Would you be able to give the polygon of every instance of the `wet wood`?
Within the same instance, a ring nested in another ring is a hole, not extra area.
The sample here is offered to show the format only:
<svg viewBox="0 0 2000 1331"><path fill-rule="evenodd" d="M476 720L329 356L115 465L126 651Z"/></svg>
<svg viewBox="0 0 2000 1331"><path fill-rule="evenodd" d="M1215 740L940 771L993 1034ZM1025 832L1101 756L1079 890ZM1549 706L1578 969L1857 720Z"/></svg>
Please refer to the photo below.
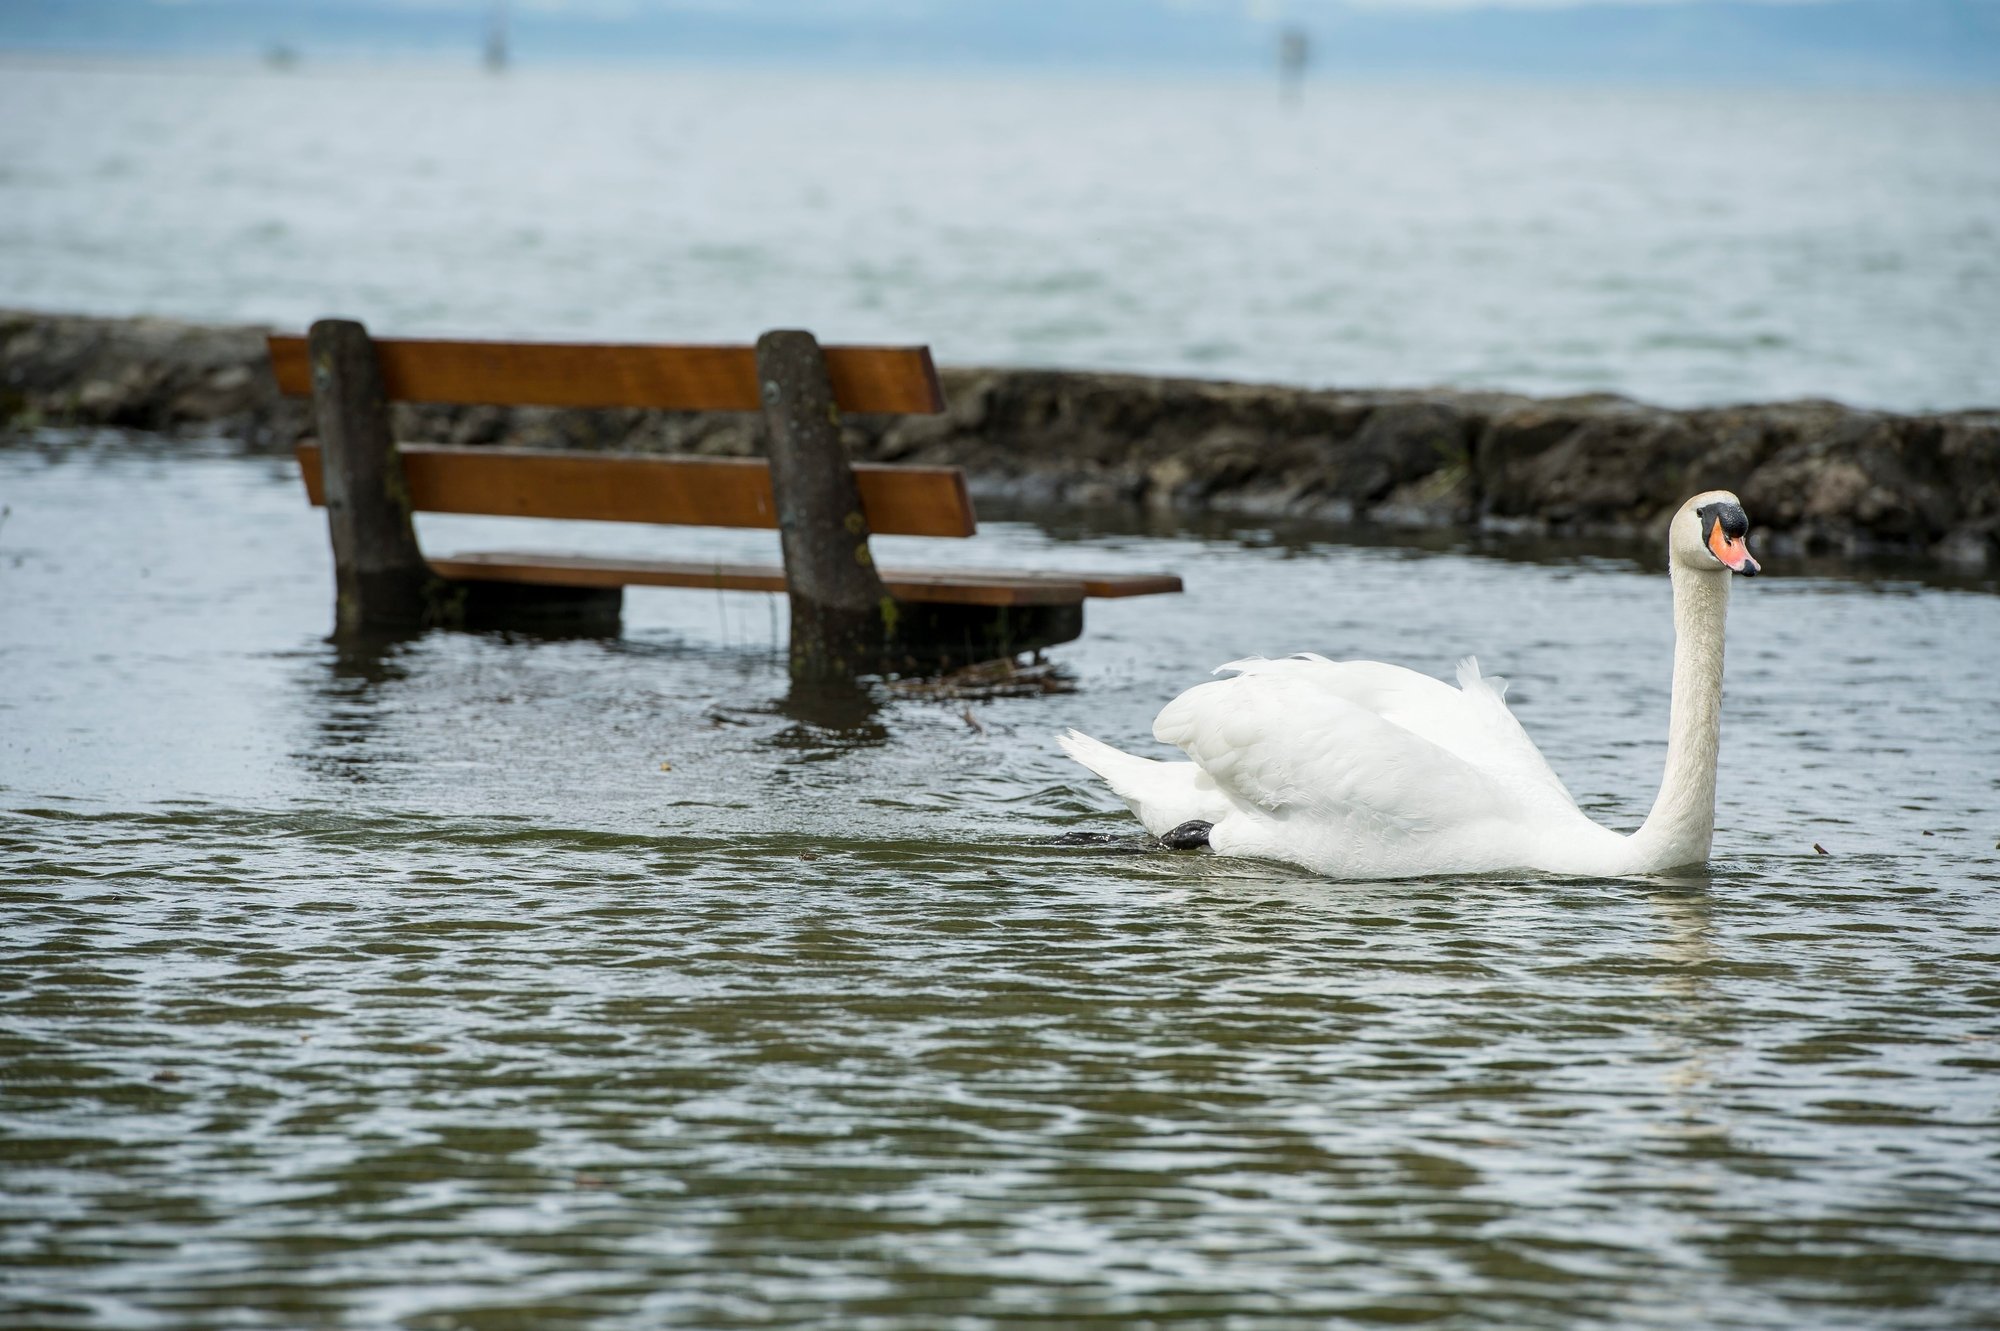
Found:
<svg viewBox="0 0 2000 1331"><path fill-rule="evenodd" d="M400 451L411 505L415 511L768 529L779 525L769 463L765 460L593 454L406 445ZM967 538L977 531L973 506L959 468L856 465L853 470L868 527L884 534ZM310 501L323 504L322 455L316 445L300 444L296 451Z"/></svg>
<svg viewBox="0 0 2000 1331"><path fill-rule="evenodd" d="M764 409L755 350L751 346L535 343L381 338L375 344L388 400L472 404L748 412ZM823 349L835 404L846 413L933 414L944 410L944 397L928 347L919 346L831 346ZM301 396L311 392L312 380L305 338L272 335L267 342L280 391Z"/></svg>
<svg viewBox="0 0 2000 1331"><path fill-rule="evenodd" d="M553 586L592 587L650 586L776 593L789 591L785 570L778 564L687 560L629 559L519 552L463 553L430 561L435 572L456 580L517 582ZM1079 602L1092 593L1081 575L1023 574L988 570L882 569L879 576L888 593L901 601L994 606L1056 605ZM1136 595L1144 592L1114 591L1112 595Z"/></svg>
<svg viewBox="0 0 2000 1331"><path fill-rule="evenodd" d="M1139 574L1066 570L1029 571L973 568L924 568L896 567L881 569L881 577L893 589L898 585L921 585L930 580L961 579L1020 586L1046 584L1059 587L1080 587L1084 596L1099 599L1116 599L1182 591L1181 579L1177 575L1151 573ZM941 598L911 597L910 599L947 599Z"/></svg>

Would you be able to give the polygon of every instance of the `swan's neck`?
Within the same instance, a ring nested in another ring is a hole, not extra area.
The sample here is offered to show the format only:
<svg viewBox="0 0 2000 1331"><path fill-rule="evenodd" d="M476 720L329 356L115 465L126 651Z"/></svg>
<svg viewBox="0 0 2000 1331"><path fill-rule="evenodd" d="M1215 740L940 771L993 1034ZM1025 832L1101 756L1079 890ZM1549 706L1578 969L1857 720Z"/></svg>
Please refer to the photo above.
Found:
<svg viewBox="0 0 2000 1331"><path fill-rule="evenodd" d="M1659 870L1706 861L1712 842L1721 715L1724 633L1730 578L1728 573L1685 570L1676 561L1671 569L1676 631L1667 759L1661 786L1648 818L1629 843L1641 871Z"/></svg>

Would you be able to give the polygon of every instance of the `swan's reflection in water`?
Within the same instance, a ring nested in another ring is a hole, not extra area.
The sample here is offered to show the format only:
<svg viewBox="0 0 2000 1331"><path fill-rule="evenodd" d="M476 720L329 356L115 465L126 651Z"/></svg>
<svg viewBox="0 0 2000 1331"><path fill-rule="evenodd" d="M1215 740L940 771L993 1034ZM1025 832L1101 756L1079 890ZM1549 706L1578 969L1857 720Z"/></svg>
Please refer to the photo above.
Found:
<svg viewBox="0 0 2000 1331"><path fill-rule="evenodd" d="M1728 1008L1715 992L1712 978L1717 965L1710 891L1717 879L1708 869L1695 869L1677 874L1670 889L1647 896L1661 929L1651 951L1665 964L1653 986L1658 998L1654 1036L1668 1061L1662 1077L1680 1120L1673 1130L1687 1137L1727 1137L1728 1131L1712 1088L1716 1075L1716 1062L1727 1048Z"/></svg>

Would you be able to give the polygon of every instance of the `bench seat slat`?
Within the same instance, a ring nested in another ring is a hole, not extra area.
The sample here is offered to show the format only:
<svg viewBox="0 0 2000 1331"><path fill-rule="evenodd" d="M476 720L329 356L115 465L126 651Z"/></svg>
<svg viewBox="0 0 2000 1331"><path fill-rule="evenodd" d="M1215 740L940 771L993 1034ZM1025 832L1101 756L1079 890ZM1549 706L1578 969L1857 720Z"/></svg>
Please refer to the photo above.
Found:
<svg viewBox="0 0 2000 1331"><path fill-rule="evenodd" d="M458 580L514 582L573 587L619 587L633 585L783 593L786 589L785 573L780 565L689 560L610 559L587 556L484 551L428 560L432 569L441 576ZM1018 574L988 571L882 569L881 574L887 590L899 600L999 606L1075 604L1085 598L1086 588L1082 581L1051 574Z"/></svg>
<svg viewBox="0 0 2000 1331"><path fill-rule="evenodd" d="M404 444L400 449L414 511L725 527L775 528L776 518L768 463L762 459L619 455ZM856 464L853 469L871 531L886 535L969 537L976 532L974 509L959 468ZM316 444L300 444L296 451L311 504L325 504L321 452Z"/></svg>
<svg viewBox="0 0 2000 1331"><path fill-rule="evenodd" d="M911 578L981 578L1013 583L1046 582L1081 585L1087 597L1098 599L1115 599L1156 594L1179 593L1183 591L1182 579L1177 575L1162 573L1125 573L1066 570L1005 570L952 568L884 570L883 577L892 579L896 576Z"/></svg>
<svg viewBox="0 0 2000 1331"><path fill-rule="evenodd" d="M373 339L389 400L468 404L754 412L762 409L754 346L529 343L423 339ZM944 410L943 392L927 346L824 346L835 402L845 412L890 414L934 414ZM306 338L275 334L266 339L279 389L290 396L309 396L313 384Z"/></svg>

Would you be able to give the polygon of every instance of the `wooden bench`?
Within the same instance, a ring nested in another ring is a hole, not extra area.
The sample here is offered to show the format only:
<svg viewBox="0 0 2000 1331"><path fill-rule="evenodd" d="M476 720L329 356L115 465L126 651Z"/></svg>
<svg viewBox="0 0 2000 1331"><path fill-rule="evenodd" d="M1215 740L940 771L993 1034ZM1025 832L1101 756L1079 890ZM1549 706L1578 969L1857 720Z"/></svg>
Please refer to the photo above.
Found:
<svg viewBox="0 0 2000 1331"><path fill-rule="evenodd" d="M807 332L767 332L755 346L586 345L371 339L358 322L324 319L305 337L270 337L272 365L282 392L313 397L318 440L297 447L310 502L327 506L336 570L336 628L345 633L416 626L533 624L599 631L617 626L624 587L636 585L787 593L791 605L793 673L810 679L941 668L1033 650L1080 636L1083 600L1180 591L1176 575L874 567L869 534L971 537L977 521L958 468L851 464L840 436L839 413L935 414L945 403L927 347L821 347ZM769 436L768 459L729 459L405 445L391 441L386 404L393 401L762 412ZM411 515L416 511L779 529L784 564L628 559L520 552L477 552L427 559L418 547Z"/></svg>

